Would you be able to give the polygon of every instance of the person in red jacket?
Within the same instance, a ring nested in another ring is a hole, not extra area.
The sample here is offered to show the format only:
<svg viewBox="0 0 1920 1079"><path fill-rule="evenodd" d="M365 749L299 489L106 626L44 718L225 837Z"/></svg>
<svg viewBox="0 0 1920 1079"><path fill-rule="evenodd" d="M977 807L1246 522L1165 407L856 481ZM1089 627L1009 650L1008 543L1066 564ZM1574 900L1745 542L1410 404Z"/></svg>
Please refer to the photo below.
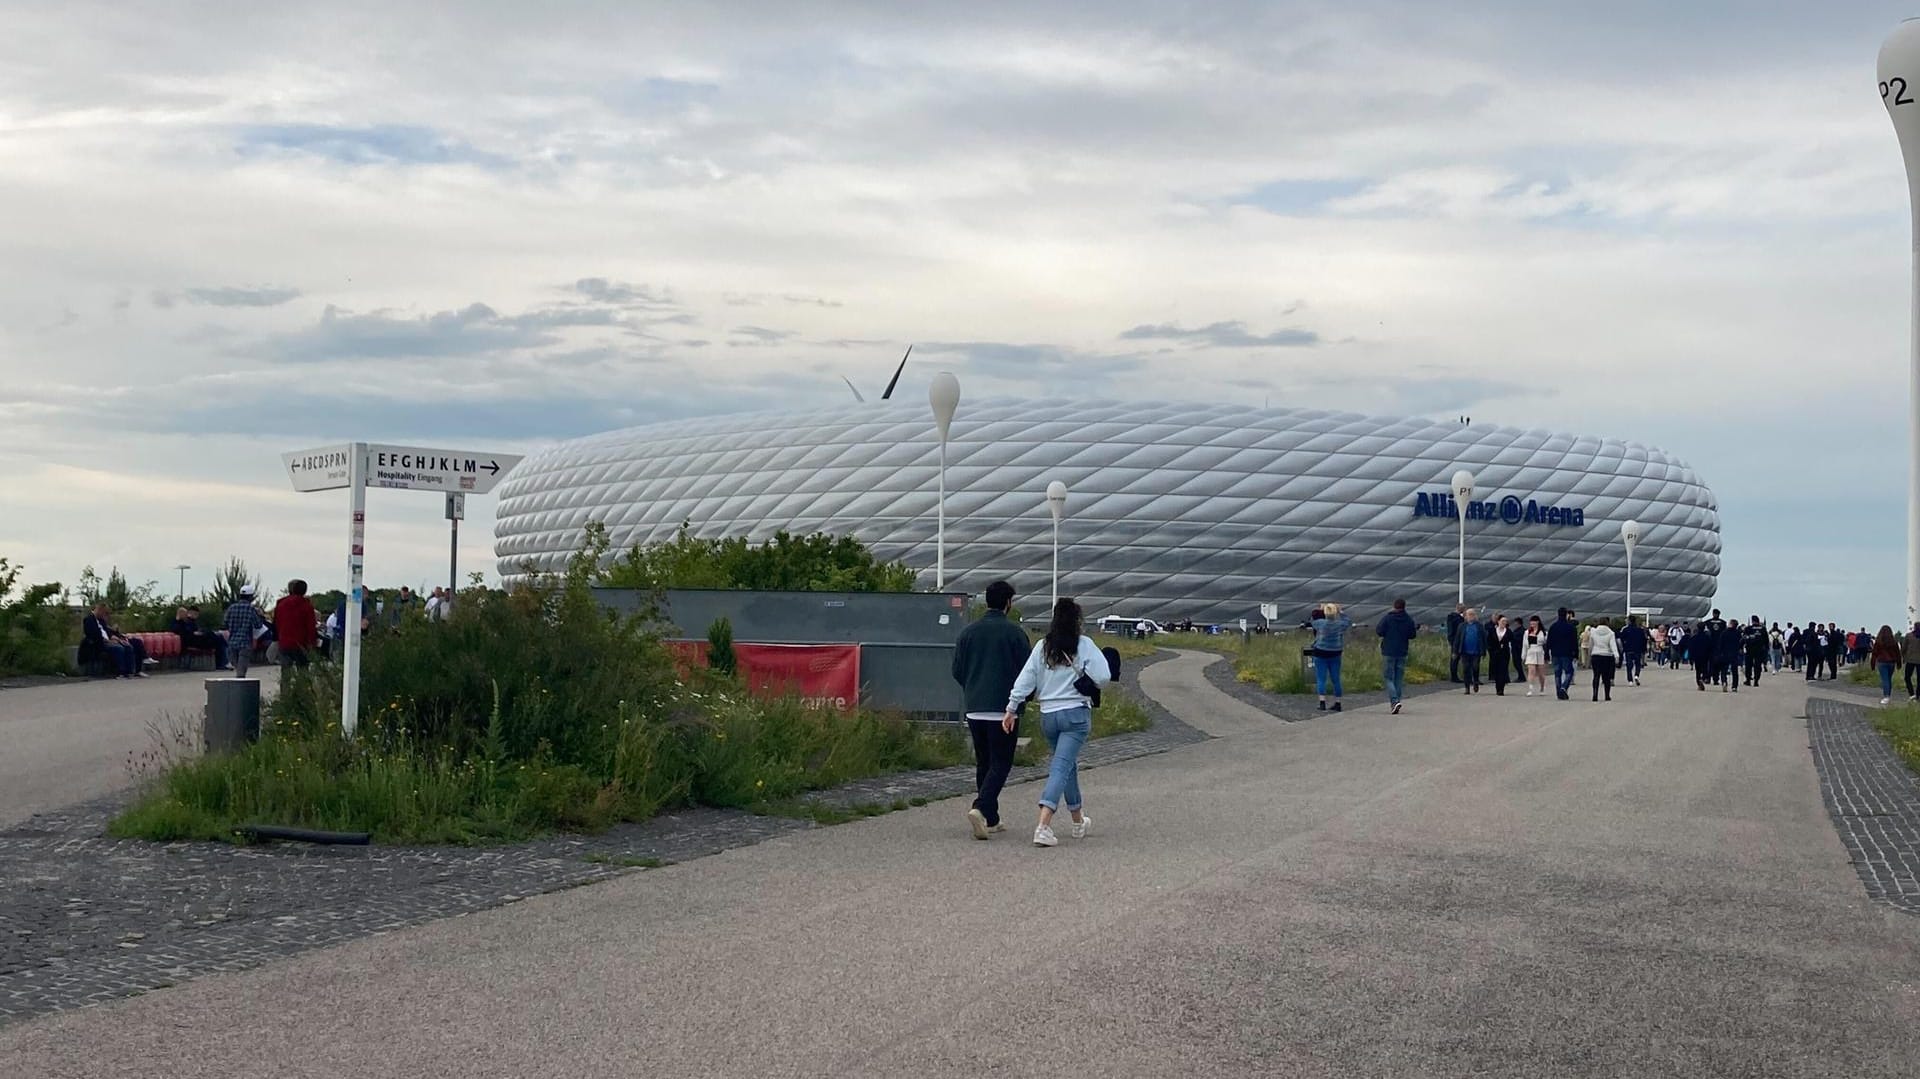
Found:
<svg viewBox="0 0 1920 1079"><path fill-rule="evenodd" d="M279 660L283 671L292 666L307 667L310 661L309 653L317 644L317 617L311 600L307 598L308 585L304 580L294 579L289 582L286 594L275 605L273 618L275 639L279 650Z"/></svg>

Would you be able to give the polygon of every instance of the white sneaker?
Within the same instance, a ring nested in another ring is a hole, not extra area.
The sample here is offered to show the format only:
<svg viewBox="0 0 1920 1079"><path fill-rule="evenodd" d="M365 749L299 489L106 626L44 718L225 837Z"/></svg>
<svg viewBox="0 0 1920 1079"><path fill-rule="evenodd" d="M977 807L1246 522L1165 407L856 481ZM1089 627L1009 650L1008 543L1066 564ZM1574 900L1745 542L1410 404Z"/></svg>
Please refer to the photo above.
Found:
<svg viewBox="0 0 1920 1079"><path fill-rule="evenodd" d="M1071 832L1072 836L1077 839L1084 839L1091 833L1092 823L1090 815L1083 812L1080 821L1074 822Z"/></svg>
<svg viewBox="0 0 1920 1079"><path fill-rule="evenodd" d="M990 828L982 812L977 808L970 808L967 815L973 837L977 840L988 840L990 832Z"/></svg>
<svg viewBox="0 0 1920 1079"><path fill-rule="evenodd" d="M1880 702L1880 705L1884 707L1890 704L1890 698L1883 697Z"/></svg>
<svg viewBox="0 0 1920 1079"><path fill-rule="evenodd" d="M1041 847L1053 847L1058 845L1058 840L1053 830L1049 826L1041 825L1036 827L1033 839L1035 845Z"/></svg>
<svg viewBox="0 0 1920 1079"><path fill-rule="evenodd" d="M1526 692L1525 696L1530 697L1534 696L1535 692L1533 688L1529 687Z"/></svg>
<svg viewBox="0 0 1920 1079"><path fill-rule="evenodd" d="M991 826L989 830L990 833L1001 833L1006 831L1007 827L1004 821L1002 822Z"/></svg>

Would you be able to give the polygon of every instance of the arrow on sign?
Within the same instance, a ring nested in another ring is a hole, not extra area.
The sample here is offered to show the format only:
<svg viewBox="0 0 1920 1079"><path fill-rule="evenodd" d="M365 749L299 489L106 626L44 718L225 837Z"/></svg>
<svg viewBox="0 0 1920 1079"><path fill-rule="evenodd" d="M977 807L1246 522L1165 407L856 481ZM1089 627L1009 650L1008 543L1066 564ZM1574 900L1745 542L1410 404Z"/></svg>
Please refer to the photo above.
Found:
<svg viewBox="0 0 1920 1079"><path fill-rule="evenodd" d="M494 461L489 461L486 467L490 473L497 475L500 470L500 466Z"/></svg>

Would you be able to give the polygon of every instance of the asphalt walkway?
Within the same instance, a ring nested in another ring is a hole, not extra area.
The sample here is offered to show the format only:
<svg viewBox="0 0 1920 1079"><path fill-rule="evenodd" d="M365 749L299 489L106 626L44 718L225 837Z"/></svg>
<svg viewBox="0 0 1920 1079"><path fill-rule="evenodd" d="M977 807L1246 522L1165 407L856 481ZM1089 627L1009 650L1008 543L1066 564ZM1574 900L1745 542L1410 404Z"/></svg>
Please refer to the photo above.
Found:
<svg viewBox="0 0 1920 1079"><path fill-rule="evenodd" d="M144 679L78 679L65 683L0 689L0 828L17 823L34 814L62 808L125 788L132 782L131 767L161 739L171 742L182 729L191 743L197 741L209 672L166 672ZM249 672L263 680L263 690L270 693L277 684L277 669L263 665Z"/></svg>
<svg viewBox="0 0 1920 1079"><path fill-rule="evenodd" d="M102 1006L0 1028L0 1074L11 1076L785 1076L790 1075L1913 1076L1920 1052L1920 920L1868 901L1824 810L1808 753L1803 684L1784 677L1742 694L1696 693L1689 677L1658 671L1610 704L1438 693L1396 718L1374 708L1302 723L1265 725L1192 677L1207 660L1188 658L1145 685L1181 716L1222 738L1086 774L1094 836L1040 851L1016 831L981 844L966 837L960 800L802 834Z"/></svg>

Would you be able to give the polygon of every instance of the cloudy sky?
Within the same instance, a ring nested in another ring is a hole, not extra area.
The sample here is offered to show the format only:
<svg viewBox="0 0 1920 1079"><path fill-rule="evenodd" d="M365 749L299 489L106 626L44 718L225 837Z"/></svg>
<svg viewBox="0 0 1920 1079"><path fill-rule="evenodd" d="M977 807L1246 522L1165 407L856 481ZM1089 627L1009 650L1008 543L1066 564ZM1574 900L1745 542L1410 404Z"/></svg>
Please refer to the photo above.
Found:
<svg viewBox="0 0 1920 1079"><path fill-rule="evenodd" d="M344 580L344 496L289 492L278 453L353 438L510 450L656 418L847 400L843 374L874 396L906 342L919 343L902 393L919 399L933 370L957 371L971 395L1080 392L1448 416L1633 438L1679 453L1717 490L1725 529L1724 605L1792 619L1899 620L1904 595L1908 218L1899 154L1874 86L1874 54L1907 5L1524 0L1440 5L1359 3L992 5L796 4L97 5L7 4L0 61L0 547L35 579L72 580L83 565L203 586L210 566L235 553L273 579ZM443 578L447 539L437 495L373 493L368 572L378 584ZM492 569L490 499L473 499L462 567Z"/></svg>

